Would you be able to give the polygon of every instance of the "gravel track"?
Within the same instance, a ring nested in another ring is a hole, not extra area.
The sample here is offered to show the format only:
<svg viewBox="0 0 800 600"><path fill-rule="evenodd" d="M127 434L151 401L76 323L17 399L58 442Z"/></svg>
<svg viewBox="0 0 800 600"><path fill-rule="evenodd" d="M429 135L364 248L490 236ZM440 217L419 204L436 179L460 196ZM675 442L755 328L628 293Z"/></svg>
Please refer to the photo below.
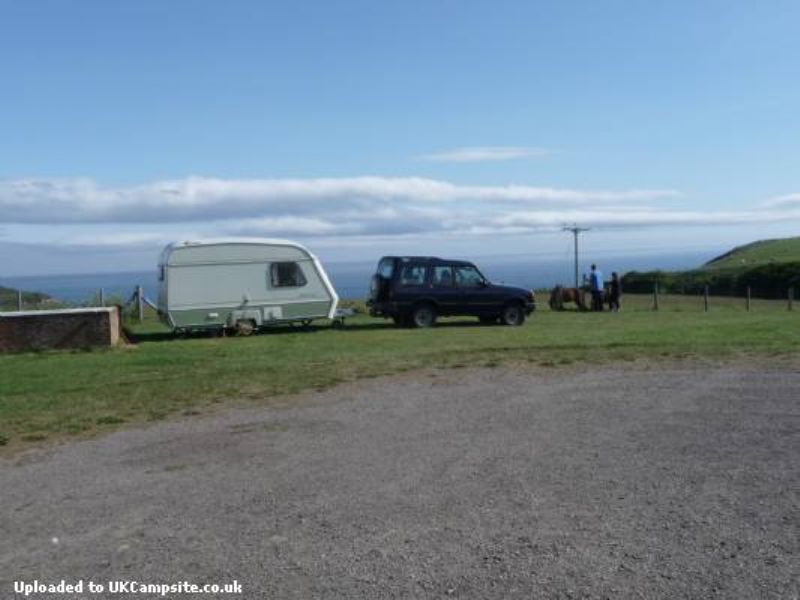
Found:
<svg viewBox="0 0 800 600"><path fill-rule="evenodd" d="M747 366L715 363L527 371L513 368L455 369L369 380L277 401L269 406L180 419L0 460L0 599L14 598L12 580L66 580L223 583L236 579L243 585L243 598L710 598L798 598L800 519L800 371L797 364Z"/></svg>

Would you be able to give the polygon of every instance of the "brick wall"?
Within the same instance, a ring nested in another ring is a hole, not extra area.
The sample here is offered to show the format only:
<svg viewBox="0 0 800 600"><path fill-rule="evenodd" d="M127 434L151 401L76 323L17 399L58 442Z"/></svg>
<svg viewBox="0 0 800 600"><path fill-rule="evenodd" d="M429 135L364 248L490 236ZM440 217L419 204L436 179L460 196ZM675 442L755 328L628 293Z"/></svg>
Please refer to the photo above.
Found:
<svg viewBox="0 0 800 600"><path fill-rule="evenodd" d="M118 344L120 340L120 316L118 307L56 310L0 313L0 352L13 352L31 350L56 349L75 349L97 347L110 347Z"/></svg>

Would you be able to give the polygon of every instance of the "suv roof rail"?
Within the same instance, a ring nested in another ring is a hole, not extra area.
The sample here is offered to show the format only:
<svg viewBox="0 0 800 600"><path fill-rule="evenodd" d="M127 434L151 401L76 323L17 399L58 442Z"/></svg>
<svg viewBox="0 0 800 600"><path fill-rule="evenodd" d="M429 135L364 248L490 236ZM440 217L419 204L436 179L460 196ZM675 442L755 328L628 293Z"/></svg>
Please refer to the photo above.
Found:
<svg viewBox="0 0 800 600"><path fill-rule="evenodd" d="M397 259L403 261L435 262L439 262L451 264L474 264L470 261L462 259L444 259L440 257L432 256L401 256L387 256L383 258Z"/></svg>

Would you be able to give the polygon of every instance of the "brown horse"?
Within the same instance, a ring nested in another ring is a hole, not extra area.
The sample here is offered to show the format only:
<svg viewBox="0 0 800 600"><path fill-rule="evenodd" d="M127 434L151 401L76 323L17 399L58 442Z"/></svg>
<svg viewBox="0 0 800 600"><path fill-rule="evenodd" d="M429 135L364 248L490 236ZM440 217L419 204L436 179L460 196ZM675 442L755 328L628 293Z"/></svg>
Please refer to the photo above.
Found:
<svg viewBox="0 0 800 600"><path fill-rule="evenodd" d="M583 300L583 293L578 288L566 288L558 284L551 292L549 303L551 310L564 310L564 303L573 302L579 310L586 310L587 308Z"/></svg>

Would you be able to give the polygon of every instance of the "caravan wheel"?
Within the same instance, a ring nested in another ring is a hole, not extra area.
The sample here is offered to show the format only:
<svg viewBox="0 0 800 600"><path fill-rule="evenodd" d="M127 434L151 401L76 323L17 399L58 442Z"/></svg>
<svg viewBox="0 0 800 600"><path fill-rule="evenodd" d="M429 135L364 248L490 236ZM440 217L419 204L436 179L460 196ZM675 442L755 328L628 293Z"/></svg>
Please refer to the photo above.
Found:
<svg viewBox="0 0 800 600"><path fill-rule="evenodd" d="M250 320L238 320L235 325L236 335L241 336L248 336L253 334L256 329L256 325L254 321Z"/></svg>

